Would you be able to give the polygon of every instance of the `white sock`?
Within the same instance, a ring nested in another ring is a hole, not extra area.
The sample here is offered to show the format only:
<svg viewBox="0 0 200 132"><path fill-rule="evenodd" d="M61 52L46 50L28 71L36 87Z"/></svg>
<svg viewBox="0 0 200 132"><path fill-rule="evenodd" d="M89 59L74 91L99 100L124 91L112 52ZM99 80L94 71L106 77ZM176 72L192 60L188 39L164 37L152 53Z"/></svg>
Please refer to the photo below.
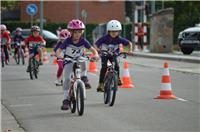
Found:
<svg viewBox="0 0 200 132"><path fill-rule="evenodd" d="M81 76L87 76L87 71L85 70L86 71L82 71Z"/></svg>
<svg viewBox="0 0 200 132"><path fill-rule="evenodd" d="M66 90L64 90L64 99L67 99L68 97L68 91Z"/></svg>

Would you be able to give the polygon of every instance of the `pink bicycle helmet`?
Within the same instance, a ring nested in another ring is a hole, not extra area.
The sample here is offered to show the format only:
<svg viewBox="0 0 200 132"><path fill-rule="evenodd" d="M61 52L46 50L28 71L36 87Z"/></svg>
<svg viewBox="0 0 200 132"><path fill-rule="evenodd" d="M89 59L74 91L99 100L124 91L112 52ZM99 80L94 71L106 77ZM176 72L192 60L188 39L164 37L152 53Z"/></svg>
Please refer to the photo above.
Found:
<svg viewBox="0 0 200 132"><path fill-rule="evenodd" d="M77 19L72 19L74 20L71 20L68 24L67 28L71 30L74 30L83 29L81 30L85 29L85 26L83 22Z"/></svg>
<svg viewBox="0 0 200 132"><path fill-rule="evenodd" d="M65 39L71 36L70 32L66 29L62 29L60 33L59 34L59 39Z"/></svg>

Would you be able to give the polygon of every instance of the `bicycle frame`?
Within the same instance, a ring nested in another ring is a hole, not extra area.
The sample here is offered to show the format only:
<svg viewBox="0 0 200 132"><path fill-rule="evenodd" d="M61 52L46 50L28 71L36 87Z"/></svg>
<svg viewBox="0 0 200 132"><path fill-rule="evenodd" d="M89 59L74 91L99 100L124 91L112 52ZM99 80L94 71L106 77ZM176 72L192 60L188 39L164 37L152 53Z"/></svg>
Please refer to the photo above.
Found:
<svg viewBox="0 0 200 132"><path fill-rule="evenodd" d="M82 86L83 88L84 99L86 99L86 91L84 82L81 80L81 74L80 63L86 61L86 58L83 59L85 60L77 59L76 60L70 59L69 58L66 60L70 60L74 63L73 68L73 76L70 81L71 82L71 86L69 91L72 90L73 90L74 95L75 99L77 97L76 92L79 82ZM88 58L87 59L88 61Z"/></svg>

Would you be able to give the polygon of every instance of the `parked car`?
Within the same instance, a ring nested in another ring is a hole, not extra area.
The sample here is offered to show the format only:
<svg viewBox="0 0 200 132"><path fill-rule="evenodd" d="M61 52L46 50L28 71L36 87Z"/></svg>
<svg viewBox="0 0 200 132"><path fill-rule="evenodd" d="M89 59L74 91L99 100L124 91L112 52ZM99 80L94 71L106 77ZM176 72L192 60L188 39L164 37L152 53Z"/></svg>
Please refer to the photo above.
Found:
<svg viewBox="0 0 200 132"><path fill-rule="evenodd" d="M196 26L194 27L188 28L183 31L179 33L178 39L178 43L180 47L182 52L184 53L182 54L190 54L194 51L192 50L199 49L200 47L200 24L196 24Z"/></svg>
<svg viewBox="0 0 200 132"><path fill-rule="evenodd" d="M106 23L101 23L103 24L100 24L93 29L92 34L93 38L93 42L97 42L95 41L97 40L101 37L106 34Z"/></svg>
<svg viewBox="0 0 200 132"><path fill-rule="evenodd" d="M43 37L46 41L46 47L53 47L53 45L57 43L58 39L58 37L53 33L49 31L45 30L43 30L43 36L42 34ZM24 29L23 28L22 33L23 38L27 38L31 33L31 30L29 29ZM14 30L11 34L12 39L14 36L15 32Z"/></svg>

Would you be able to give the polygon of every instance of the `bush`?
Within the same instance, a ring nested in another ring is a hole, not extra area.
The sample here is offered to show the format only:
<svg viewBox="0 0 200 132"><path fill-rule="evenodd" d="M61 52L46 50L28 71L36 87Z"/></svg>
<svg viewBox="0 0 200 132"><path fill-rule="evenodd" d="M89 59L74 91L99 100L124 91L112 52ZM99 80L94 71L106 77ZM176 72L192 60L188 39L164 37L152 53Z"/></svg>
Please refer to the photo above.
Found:
<svg viewBox="0 0 200 132"><path fill-rule="evenodd" d="M8 22L4 22L4 23L11 32L17 28L18 27L25 28L23 29L27 28L30 28L31 26L30 22L26 22L14 21L6 21ZM57 34L56 31L58 27L65 28L67 28L67 24L65 23L46 23L48 24L44 24L44 29L50 31L55 34ZM86 36L87 40L92 43L92 30L98 25L96 24L87 24L86 27L86 34L87 32ZM39 27L40 23L34 22L33 22L34 25L38 25Z"/></svg>

